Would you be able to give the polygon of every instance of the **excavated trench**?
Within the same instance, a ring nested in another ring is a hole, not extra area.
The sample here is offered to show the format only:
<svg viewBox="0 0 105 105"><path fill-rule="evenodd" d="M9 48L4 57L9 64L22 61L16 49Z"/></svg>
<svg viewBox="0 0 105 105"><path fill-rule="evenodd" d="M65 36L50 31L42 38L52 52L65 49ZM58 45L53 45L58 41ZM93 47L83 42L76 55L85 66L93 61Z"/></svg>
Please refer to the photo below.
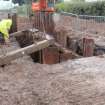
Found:
<svg viewBox="0 0 105 105"><path fill-rule="evenodd" d="M105 49L100 46L95 45L93 41L94 40L88 39L82 40L75 39L69 40L67 38L67 48L63 48L60 44L56 44L55 42L55 44L48 47L39 51L35 52L30 54L30 56L33 60L33 62L44 64L54 64L69 60L70 59L78 59L78 58L94 56L101 55L105 53ZM41 41L45 39L43 36L42 38L43 34L43 33L39 31L35 32L33 36L33 33L32 32L28 30L29 31L25 30L27 31L22 32L22 35L16 36L16 39L20 46L22 48L26 47L35 43ZM83 45L83 40L84 40L84 44ZM84 49L85 47L85 51Z"/></svg>
<svg viewBox="0 0 105 105"><path fill-rule="evenodd" d="M30 54L30 57L34 60L32 61L36 63L47 64L54 64L62 62L70 59L75 59L80 57L75 53L74 53L71 51L65 49L60 46L60 45L55 44L53 45L52 45L46 48L36 52ZM20 47L23 48L33 44L40 41L44 40L43 33L38 31L39 32L35 32L33 36L33 33L32 32L28 30L27 32L27 30L21 33L21 35L17 36L16 37L17 42L18 42Z"/></svg>
<svg viewBox="0 0 105 105"><path fill-rule="evenodd" d="M30 60L36 63L45 64L55 64L63 62L72 59L70 60L86 57L93 56L97 54L97 55L101 55L104 54L104 49L101 48L101 46L93 46L94 44L92 40L92 45L90 44L91 40L86 40L89 44L90 46L86 46L88 45L86 42L85 45L86 49L84 50L83 47L83 43L80 43L82 42L77 40L71 39L73 40L67 40L67 46L66 48L61 46L62 45L55 42L53 44L47 45L50 47L44 47L40 49L38 48L40 50L29 51L27 50L24 54L24 49L27 49L28 46L28 48L32 45L38 46L37 45L37 43L41 42L47 39L42 35L44 35L43 32L37 31L33 32L29 30L26 30L19 33L13 37L11 37L11 45L8 49L8 47L2 48L0 50L1 50L0 57L0 65L4 65L9 63L7 62L10 62L20 57L28 55L33 59L27 59L25 60ZM7 50L8 50L8 52L2 55L4 49ZM29 52L33 52L31 53L27 53L27 51ZM83 54L83 49L84 51L84 53ZM36 48L35 46L34 49Z"/></svg>

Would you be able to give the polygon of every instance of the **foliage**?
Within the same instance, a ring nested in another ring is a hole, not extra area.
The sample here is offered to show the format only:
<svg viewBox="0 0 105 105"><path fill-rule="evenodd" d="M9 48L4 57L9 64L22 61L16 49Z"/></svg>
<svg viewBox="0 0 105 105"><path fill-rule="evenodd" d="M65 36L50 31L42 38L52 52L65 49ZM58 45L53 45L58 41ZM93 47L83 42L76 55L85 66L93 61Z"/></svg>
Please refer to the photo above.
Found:
<svg viewBox="0 0 105 105"><path fill-rule="evenodd" d="M27 4L28 2L28 4L31 3L32 0L11 0L15 3L19 3L19 5ZM33 0L35 2L38 0Z"/></svg>
<svg viewBox="0 0 105 105"><path fill-rule="evenodd" d="M24 3L25 0L11 0L15 3L19 3L19 5L25 4Z"/></svg>
<svg viewBox="0 0 105 105"><path fill-rule="evenodd" d="M71 2L76 2L74 3L79 2L85 2L85 0L71 0Z"/></svg>
<svg viewBox="0 0 105 105"><path fill-rule="evenodd" d="M101 16L105 16L105 1L101 1L99 2L95 2L89 3L91 2L85 2L71 3L60 3L56 5L56 9L60 11L70 12L73 13L85 15L96 15L97 17L97 15Z"/></svg>
<svg viewBox="0 0 105 105"><path fill-rule="evenodd" d="M27 10L29 6L27 5L24 5L17 7L17 11L18 15L23 16L27 16L28 15Z"/></svg>

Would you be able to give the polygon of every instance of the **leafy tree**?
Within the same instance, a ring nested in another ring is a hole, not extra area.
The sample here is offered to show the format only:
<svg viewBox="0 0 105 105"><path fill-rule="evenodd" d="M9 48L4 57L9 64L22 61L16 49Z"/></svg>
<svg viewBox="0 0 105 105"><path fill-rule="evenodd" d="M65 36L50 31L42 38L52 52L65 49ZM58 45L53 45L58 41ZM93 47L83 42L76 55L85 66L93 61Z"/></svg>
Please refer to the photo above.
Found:
<svg viewBox="0 0 105 105"><path fill-rule="evenodd" d="M99 2L95 2L89 3L91 2L86 2L72 3L61 3L56 5L57 10L60 11L71 12L72 13L86 15L92 15L101 16L105 16L105 1L97 1Z"/></svg>
<svg viewBox="0 0 105 105"><path fill-rule="evenodd" d="M13 0L14 3L19 3L19 5L22 5L24 2L24 0Z"/></svg>
<svg viewBox="0 0 105 105"><path fill-rule="evenodd" d="M71 0L71 2L76 3L81 2L85 2L85 0Z"/></svg>

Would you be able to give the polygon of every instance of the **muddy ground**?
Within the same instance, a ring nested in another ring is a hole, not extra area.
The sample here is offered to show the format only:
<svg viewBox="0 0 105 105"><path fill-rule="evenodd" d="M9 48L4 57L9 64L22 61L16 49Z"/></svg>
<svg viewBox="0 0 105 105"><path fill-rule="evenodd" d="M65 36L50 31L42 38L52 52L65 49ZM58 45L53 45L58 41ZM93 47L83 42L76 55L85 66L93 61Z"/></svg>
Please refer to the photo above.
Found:
<svg viewBox="0 0 105 105"><path fill-rule="evenodd" d="M14 61L9 65L5 66L4 68L0 68L0 105L105 105L105 64L104 66L105 61L105 57L103 56L93 57L89 58L85 58L67 61L60 64L51 65L43 64L35 64L30 57L31 56L25 56L25 57L18 59ZM19 26L21 30L25 28L29 27L29 25L25 26L21 21L20 25L21 24L24 26Z"/></svg>
<svg viewBox="0 0 105 105"><path fill-rule="evenodd" d="M13 62L12 63L12 64L0 69L0 105L105 105L105 68L104 64L105 62L105 58L100 56L101 57L86 58L81 59L72 61L68 61L60 64L52 65L48 65L34 64L28 56L21 59L19 59Z"/></svg>

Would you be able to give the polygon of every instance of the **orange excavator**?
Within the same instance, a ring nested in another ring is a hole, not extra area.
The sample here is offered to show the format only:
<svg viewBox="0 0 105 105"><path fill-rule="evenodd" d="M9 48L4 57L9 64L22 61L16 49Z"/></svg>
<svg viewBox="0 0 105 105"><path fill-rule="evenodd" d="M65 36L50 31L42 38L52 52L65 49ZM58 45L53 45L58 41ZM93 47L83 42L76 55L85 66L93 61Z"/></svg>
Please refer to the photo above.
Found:
<svg viewBox="0 0 105 105"><path fill-rule="evenodd" d="M35 17L35 22L34 20L35 24L34 23L35 28L36 28L40 30L41 29L45 34L45 32L53 34L51 33L53 33L54 25L53 19L53 15L55 11L54 4L55 6L55 0L38 0L38 2L36 2L32 1L32 11L36 14L34 15Z"/></svg>
<svg viewBox="0 0 105 105"><path fill-rule="evenodd" d="M55 1L53 0L39 0L39 2L32 2L32 11L36 12L37 11L50 12L54 12L55 11L54 7Z"/></svg>

